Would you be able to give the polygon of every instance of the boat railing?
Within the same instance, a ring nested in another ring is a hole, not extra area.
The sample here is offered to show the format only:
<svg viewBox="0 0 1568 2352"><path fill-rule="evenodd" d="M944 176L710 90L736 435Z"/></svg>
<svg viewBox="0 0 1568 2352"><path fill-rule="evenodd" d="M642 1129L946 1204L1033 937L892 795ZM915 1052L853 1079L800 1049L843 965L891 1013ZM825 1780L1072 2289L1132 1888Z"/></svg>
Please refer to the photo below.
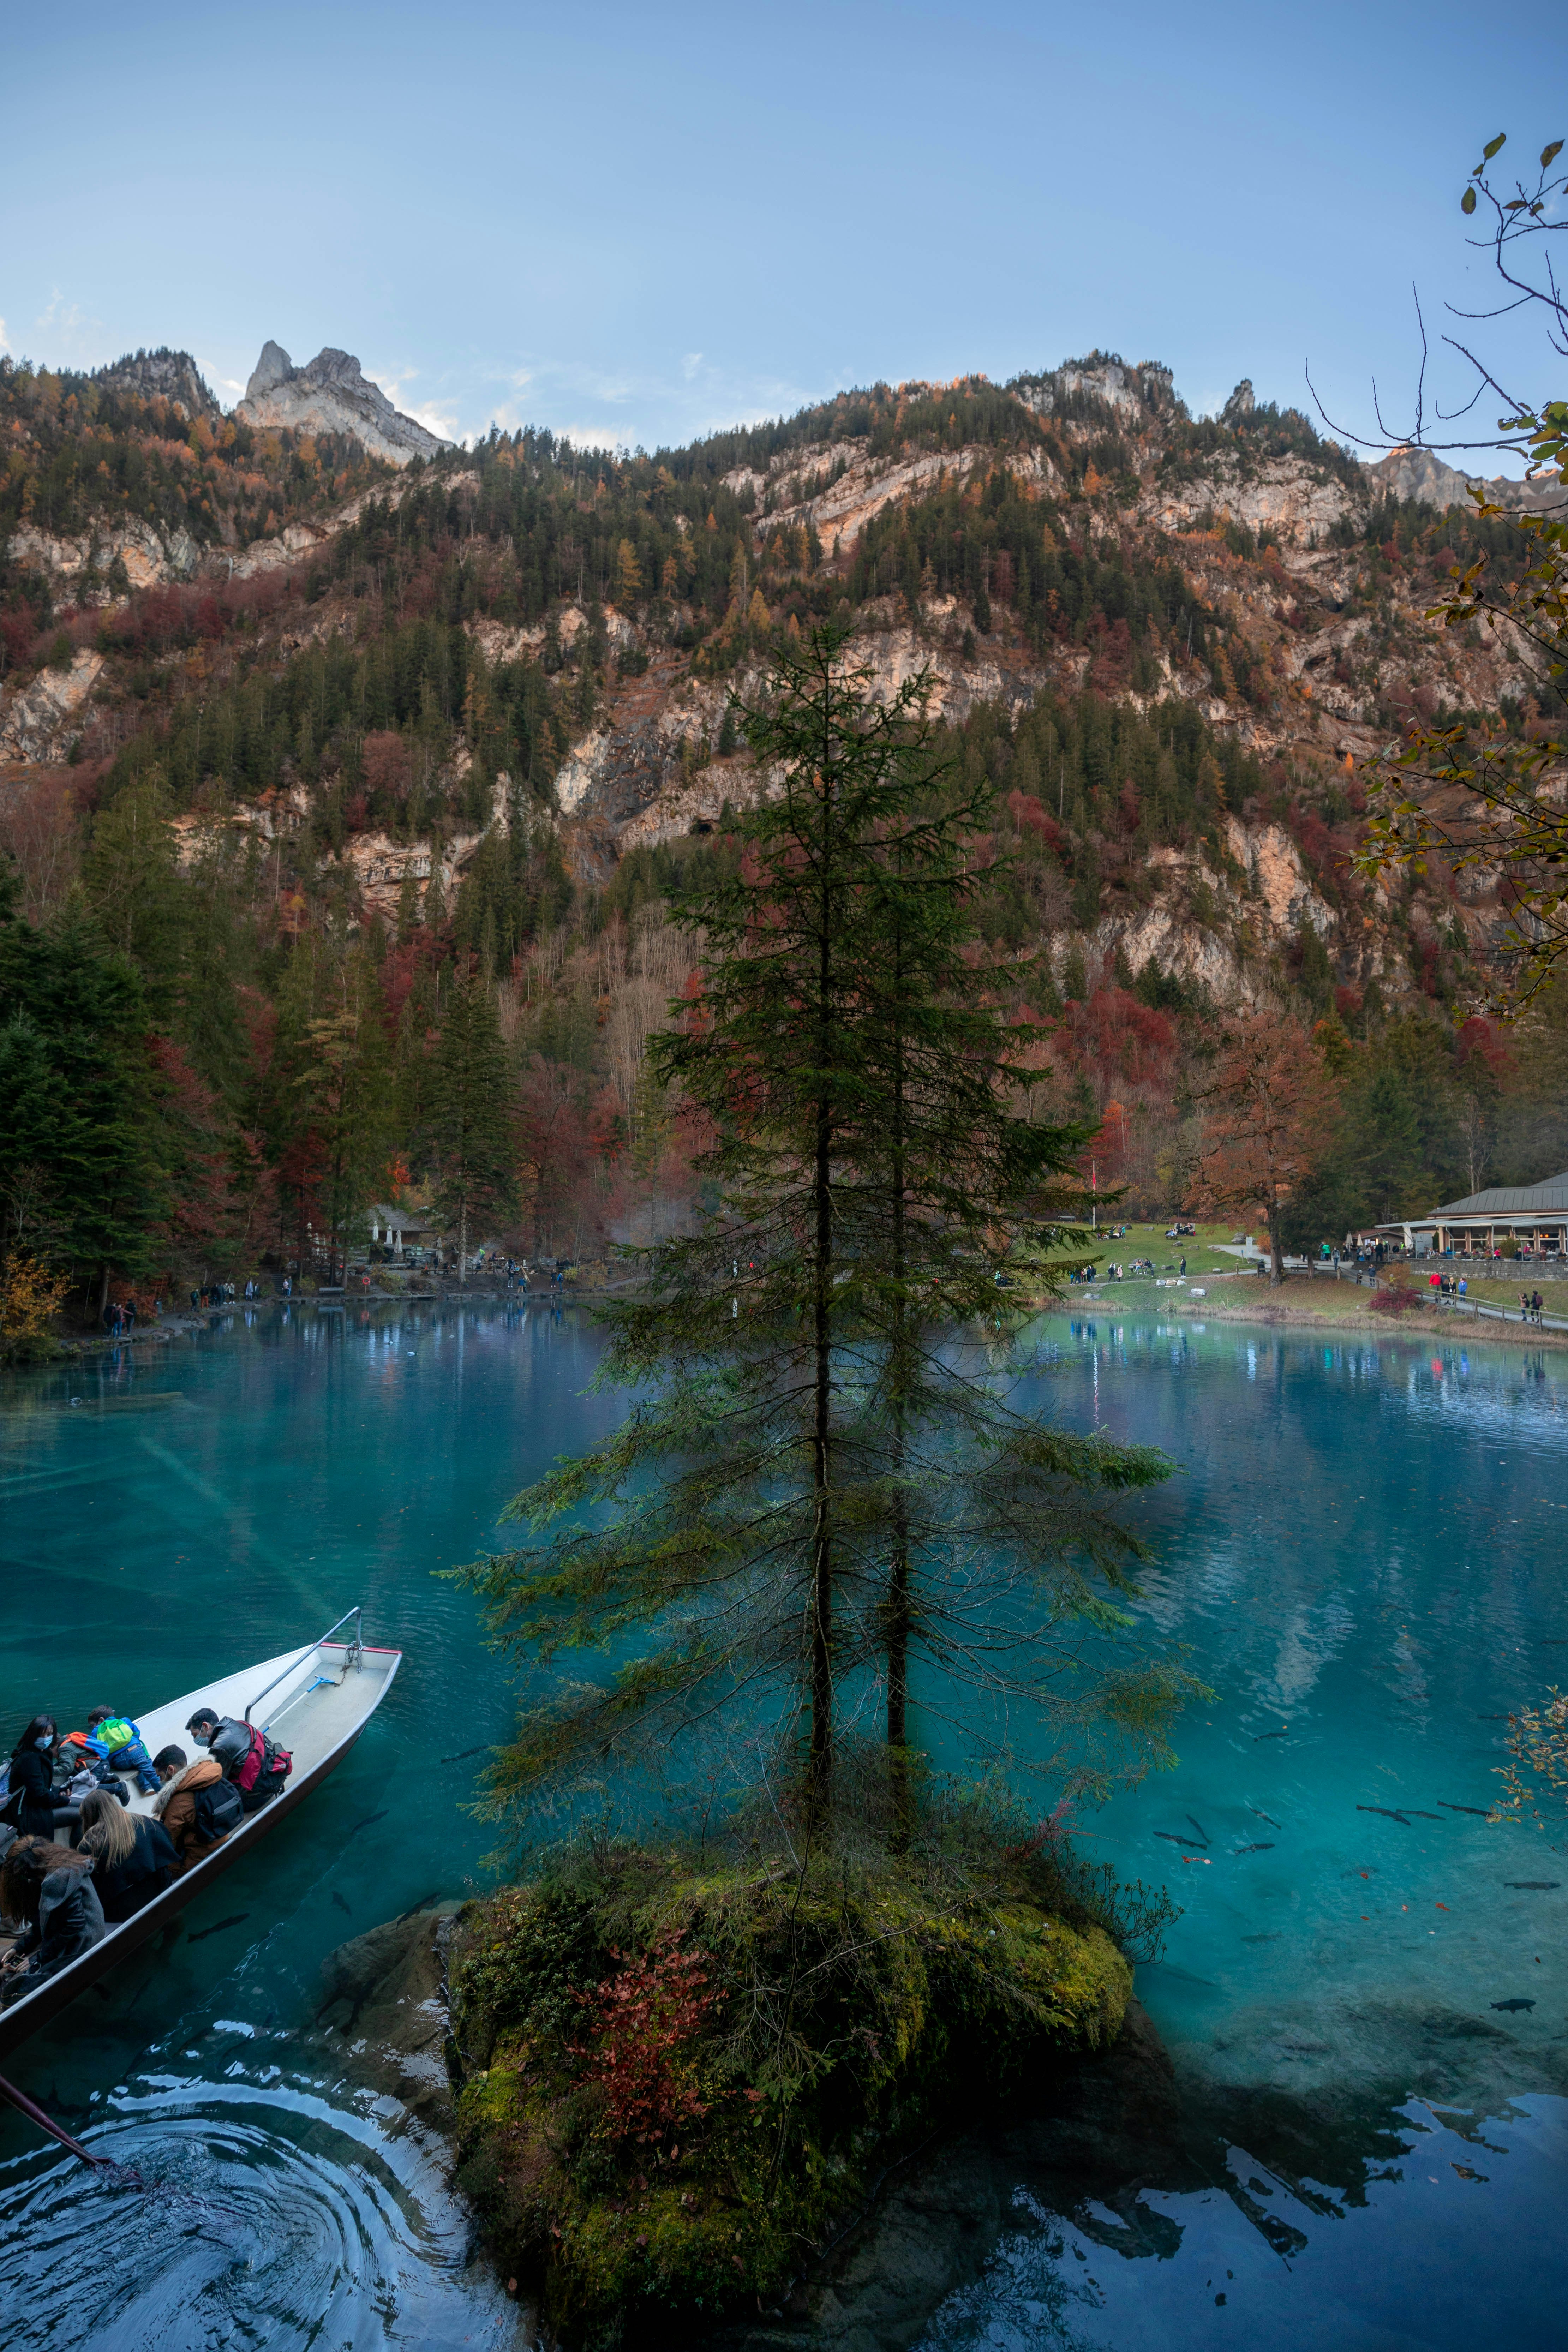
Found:
<svg viewBox="0 0 1568 2352"><path fill-rule="evenodd" d="M352 1622L353 1630L352 1638L345 1647L343 1675L360 1664L363 1656L363 1604L359 1604L344 1614L311 1646L320 1651L344 1627ZM298 1671L298 1660L283 1670L247 1703L243 1719L248 1723L253 1710L280 1683ZM325 1681L342 1681L342 1675L321 1677L308 1686L313 1690Z"/></svg>

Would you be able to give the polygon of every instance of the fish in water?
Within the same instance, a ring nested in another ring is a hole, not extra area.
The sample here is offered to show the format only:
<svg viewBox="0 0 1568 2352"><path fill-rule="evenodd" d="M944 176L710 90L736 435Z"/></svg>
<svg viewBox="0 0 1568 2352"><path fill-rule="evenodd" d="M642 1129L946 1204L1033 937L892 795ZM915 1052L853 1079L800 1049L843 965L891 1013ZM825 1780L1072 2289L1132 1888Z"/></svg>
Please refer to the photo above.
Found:
<svg viewBox="0 0 1568 2352"><path fill-rule="evenodd" d="M1482 1818L1489 1818L1489 1809L1474 1807L1469 1805L1455 1803L1450 1801L1439 1801L1447 1809L1476 1815Z"/></svg>
<svg viewBox="0 0 1568 2352"><path fill-rule="evenodd" d="M1531 1891L1548 1891L1556 1889L1561 1885L1562 1882L1526 1881L1524 1882L1504 1882L1505 1885L1510 1888Z"/></svg>
<svg viewBox="0 0 1568 2352"><path fill-rule="evenodd" d="M1513 2012L1531 2011L1536 2004L1534 1999L1521 1998L1512 1998L1508 2000L1493 2001L1490 2005L1494 2010Z"/></svg>
<svg viewBox="0 0 1568 2352"><path fill-rule="evenodd" d="M248 1912L231 1916L188 1937L188 1941L193 1943L240 1924L248 1918Z"/></svg>
<svg viewBox="0 0 1568 2352"><path fill-rule="evenodd" d="M339 1892L334 1889L331 1898L333 1904L346 1914L351 1913L351 1906Z"/></svg>
<svg viewBox="0 0 1568 2352"><path fill-rule="evenodd" d="M1379 1807L1358 1804L1356 1810L1368 1813L1377 1814L1398 1822L1403 1825L1409 1826L1407 1816L1403 1812Z"/></svg>
<svg viewBox="0 0 1568 2352"><path fill-rule="evenodd" d="M1247 1936L1241 1939L1247 1944L1263 1944L1281 1939L1283 1931L1274 1931L1270 1933L1262 1933Z"/></svg>
<svg viewBox="0 0 1568 2352"><path fill-rule="evenodd" d="M1196 1822L1195 1818L1189 1814L1186 1818L1197 1832L1199 1838L1205 1846L1210 1843L1208 1834L1202 1825Z"/></svg>
<svg viewBox="0 0 1568 2352"><path fill-rule="evenodd" d="M1405 1808L1406 1811L1413 1817L1436 1821L1440 1821L1440 1815L1425 1811L1421 1809L1412 1808Z"/></svg>
<svg viewBox="0 0 1568 2352"><path fill-rule="evenodd" d="M347 1834L351 1837L382 1819L386 1817L386 1809L382 1809L363 1819L352 1826Z"/></svg>
<svg viewBox="0 0 1568 2352"><path fill-rule="evenodd" d="M1160 1832L1156 1832L1152 1833L1184 1849L1190 1842L1183 1838L1177 1833Z"/></svg>
<svg viewBox="0 0 1568 2352"><path fill-rule="evenodd" d="M481 1745L458 1752L455 1755L443 1758L439 1760L444 1764L465 1759L489 1751L489 1743L482 1743Z"/></svg>
<svg viewBox="0 0 1568 2352"><path fill-rule="evenodd" d="M1264 1822L1268 1825L1278 1828L1282 1826L1258 1808L1247 1808L1254 1811L1256 1817Z"/></svg>
<svg viewBox="0 0 1568 2352"><path fill-rule="evenodd" d="M1274 1851L1273 1842L1262 1842L1247 1845L1239 1849L1234 1850L1237 1854L1243 1854L1261 1851Z"/></svg>
<svg viewBox="0 0 1568 2352"><path fill-rule="evenodd" d="M1279 1738L1288 1736L1288 1727L1254 1736L1254 1744L1260 1740Z"/></svg>

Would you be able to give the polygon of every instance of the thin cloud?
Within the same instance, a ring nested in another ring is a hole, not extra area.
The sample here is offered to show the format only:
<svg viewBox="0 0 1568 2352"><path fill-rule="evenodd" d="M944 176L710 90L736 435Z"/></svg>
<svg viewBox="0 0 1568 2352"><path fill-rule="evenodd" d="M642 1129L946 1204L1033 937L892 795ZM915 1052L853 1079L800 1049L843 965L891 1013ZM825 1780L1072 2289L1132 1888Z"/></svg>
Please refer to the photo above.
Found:
<svg viewBox="0 0 1568 2352"><path fill-rule="evenodd" d="M101 321L86 314L77 301L68 299L58 287L52 289L50 300L34 322L33 331L41 344L51 348L58 357L91 365L115 354L105 352L105 331Z"/></svg>
<svg viewBox="0 0 1568 2352"><path fill-rule="evenodd" d="M453 442L466 441L468 436L459 429L457 408L431 401L414 405L400 405L400 412L439 437Z"/></svg>

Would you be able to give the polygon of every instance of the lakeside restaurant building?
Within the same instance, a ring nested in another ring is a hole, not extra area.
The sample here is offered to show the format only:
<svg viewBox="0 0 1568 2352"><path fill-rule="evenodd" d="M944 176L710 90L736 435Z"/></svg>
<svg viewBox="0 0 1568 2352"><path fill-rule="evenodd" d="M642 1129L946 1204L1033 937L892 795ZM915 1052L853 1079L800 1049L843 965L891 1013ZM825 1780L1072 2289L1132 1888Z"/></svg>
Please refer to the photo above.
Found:
<svg viewBox="0 0 1568 2352"><path fill-rule="evenodd" d="M1568 1171L1531 1186L1492 1188L1435 1209L1426 1217L1382 1225L1375 1229L1380 1235L1401 1238L1409 1255L1489 1255L1510 1239L1533 1258L1568 1258Z"/></svg>
<svg viewBox="0 0 1568 2352"><path fill-rule="evenodd" d="M428 1248L438 1246L442 1236L427 1208L411 1202L397 1206L378 1202L373 1203L368 1213L372 1244L388 1247L395 1257L401 1257L412 1247Z"/></svg>

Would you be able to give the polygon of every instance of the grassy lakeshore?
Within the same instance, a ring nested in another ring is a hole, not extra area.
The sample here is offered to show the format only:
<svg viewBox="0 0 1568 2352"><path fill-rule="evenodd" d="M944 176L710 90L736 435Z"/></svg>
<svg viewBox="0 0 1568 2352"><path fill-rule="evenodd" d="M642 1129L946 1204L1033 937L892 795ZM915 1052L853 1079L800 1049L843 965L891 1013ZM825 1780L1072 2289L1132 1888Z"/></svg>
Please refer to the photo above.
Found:
<svg viewBox="0 0 1568 2352"><path fill-rule="evenodd" d="M1208 1224L1182 1242L1165 1240L1163 1226L1128 1225L1121 1239L1104 1238L1099 1254L1100 1279L1070 1286L1057 1308L1075 1312L1155 1313L1189 1318L1383 1333L1400 1330L1422 1336L1551 1348L1568 1346L1568 1332L1521 1325L1518 1315L1521 1290L1541 1286L1545 1314L1553 1313L1560 1285L1531 1282L1529 1267L1505 1261L1496 1273L1468 1278L1468 1299L1509 1311L1509 1322L1446 1307L1421 1306L1394 1316L1373 1307L1373 1287L1298 1270L1276 1288L1221 1245L1232 1242L1235 1227ZM1125 1279L1109 1277L1106 1266L1152 1258L1157 1274ZM1425 1268L1392 1267L1384 1271L1425 1286ZM1186 1269L1184 1287L1173 1286L1184 1257ZM1454 1262L1444 1269L1455 1275L1466 1270ZM1567 1290L1558 1311L1568 1317Z"/></svg>

